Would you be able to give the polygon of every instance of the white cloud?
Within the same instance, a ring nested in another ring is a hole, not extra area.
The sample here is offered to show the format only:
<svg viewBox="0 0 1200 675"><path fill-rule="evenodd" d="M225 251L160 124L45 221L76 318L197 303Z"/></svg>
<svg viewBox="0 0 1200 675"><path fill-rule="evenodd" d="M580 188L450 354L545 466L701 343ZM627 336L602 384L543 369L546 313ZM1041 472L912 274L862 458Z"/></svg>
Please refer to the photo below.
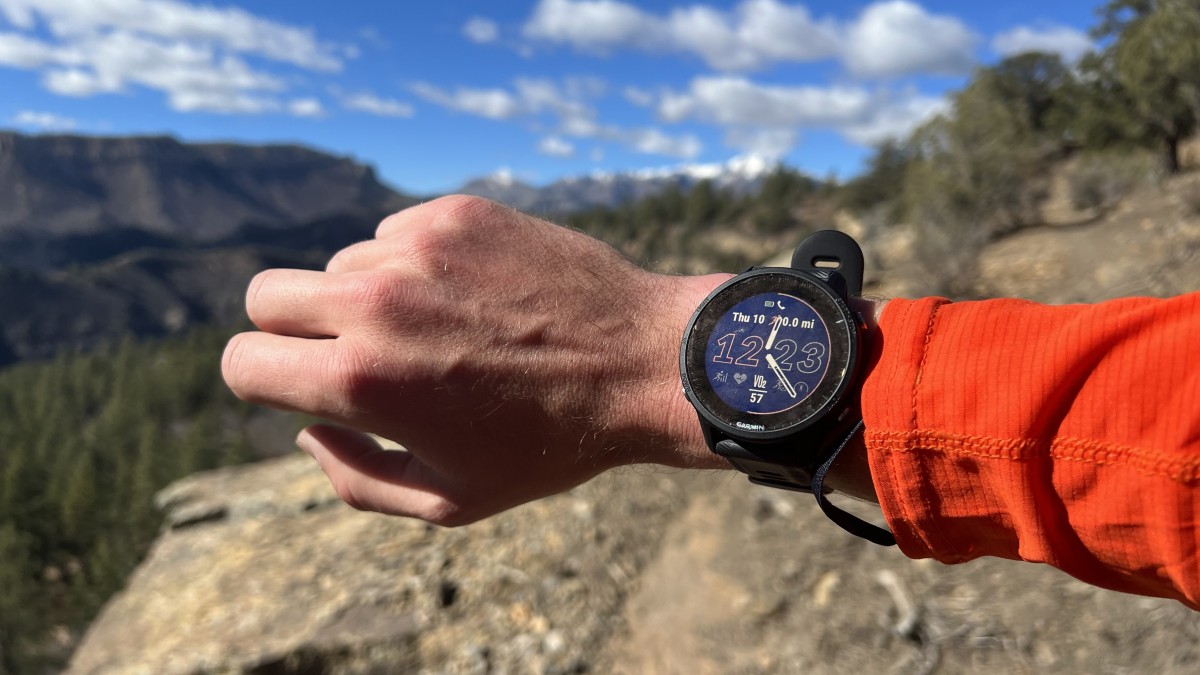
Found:
<svg viewBox="0 0 1200 675"><path fill-rule="evenodd" d="M1060 54L1064 60L1070 63L1076 62L1086 53L1094 48L1092 40L1083 32L1067 26L1047 26L1039 28L1019 26L996 36L992 42L993 50L1004 57L1034 51Z"/></svg>
<svg viewBox="0 0 1200 675"><path fill-rule="evenodd" d="M762 86L740 77L721 76L696 78L687 93L666 93L660 101L659 114L668 121L694 120L724 125L752 125L770 127L811 126L830 126L849 120L859 120L869 115L874 102L870 93L859 87L842 86L827 88L808 86L792 87Z"/></svg>
<svg viewBox="0 0 1200 675"><path fill-rule="evenodd" d="M261 114L280 110L280 104L276 99L229 91L185 90L171 94L170 104L173 109L182 112L207 112L227 114Z"/></svg>
<svg viewBox="0 0 1200 675"><path fill-rule="evenodd" d="M571 46L583 51L606 53L621 49L692 54L719 71L750 71L781 63L841 59L850 72L864 76L894 76L919 72L941 74L962 72L974 63L973 50L979 38L956 18L930 13L908 0L887 0L869 5L856 20L842 23L829 18L816 19L803 4L787 4L778 0L743 0L729 12L702 4L676 9L664 15L651 14L619 0L541 0L522 29L526 38Z"/></svg>
<svg viewBox="0 0 1200 675"><path fill-rule="evenodd" d="M760 85L738 76L697 77L686 92L664 92L658 103L659 116L668 121L694 121L718 125L726 130L726 143L741 150L767 156L780 156L790 150L800 131L808 129L827 129L835 131L854 142L867 144L905 135L921 123L944 108L944 99L923 96L913 91L891 92L854 86L816 87L808 86L786 87Z"/></svg>
<svg viewBox="0 0 1200 675"><path fill-rule="evenodd" d="M636 106L643 107L648 107L654 104L655 98L651 92L635 87L627 87L623 90L623 94L627 101Z"/></svg>
<svg viewBox="0 0 1200 675"><path fill-rule="evenodd" d="M700 141L691 135L672 136L653 128L630 128L601 124L590 101L603 95L607 88L603 81L593 78L569 78L560 83L542 79L518 78L511 89L497 88L464 88L446 89L427 83L419 83L412 86L412 92L425 100L451 110L496 120L529 118L553 124L555 133L559 136L604 140L620 143L640 152L686 158L697 156L702 148Z"/></svg>
<svg viewBox="0 0 1200 675"><path fill-rule="evenodd" d="M653 128L642 128L619 131L612 136L616 139L623 141L637 151L646 154L664 155L686 159L692 159L699 155L703 148L702 143L695 136L688 134L677 136L672 136Z"/></svg>
<svg viewBox="0 0 1200 675"><path fill-rule="evenodd" d="M16 33L0 33L0 65L26 69L32 69L64 60L66 55L56 50L54 46L41 41Z"/></svg>
<svg viewBox="0 0 1200 675"><path fill-rule="evenodd" d="M288 111L292 116L315 118L323 117L325 113L323 106L319 100L314 98L292 99L288 104Z"/></svg>
<svg viewBox="0 0 1200 675"><path fill-rule="evenodd" d="M336 46L318 41L312 31L257 17L239 8L222 8L194 5L178 0L0 0L0 11L14 26L26 30L34 30L38 17L45 22L54 36L67 39L106 31L129 31L166 40L219 46L232 52L250 54L315 70L338 71L342 65Z"/></svg>
<svg viewBox="0 0 1200 675"><path fill-rule="evenodd" d="M588 101L602 95L606 88L603 81L593 78L569 78L560 84L544 79L516 78L512 91L500 88L458 88L449 90L427 83L419 83L412 86L412 92L428 101L449 109L492 119L504 119L548 113L564 120L590 119L596 114Z"/></svg>
<svg viewBox="0 0 1200 675"><path fill-rule="evenodd" d="M369 26L363 28L358 31L359 38L373 47L381 50L390 48L390 43L387 39L383 37L379 30L373 26Z"/></svg>
<svg viewBox="0 0 1200 675"><path fill-rule="evenodd" d="M543 154L556 157L568 158L574 156L575 150L574 145L557 136L549 136L542 139L538 145L538 151Z"/></svg>
<svg viewBox="0 0 1200 675"><path fill-rule="evenodd" d="M799 132L795 129L756 129L732 128L726 135L725 141L728 146L738 149L745 155L755 156L774 161L779 160L790 152L795 146L799 138Z"/></svg>
<svg viewBox="0 0 1200 675"><path fill-rule="evenodd" d="M653 35L659 28L658 23L653 17L630 5L612 0L541 0L522 30L527 37L571 44L582 49L601 50L632 45L647 47L653 45Z"/></svg>
<svg viewBox="0 0 1200 675"><path fill-rule="evenodd" d="M495 42L499 36L499 27L494 21L480 17L471 17L463 27L463 33L470 41L480 44L486 44Z"/></svg>
<svg viewBox="0 0 1200 675"><path fill-rule="evenodd" d="M518 115L527 113L528 109L513 94L501 89L458 88L452 91L446 90L428 83L415 83L411 88L414 94L430 102L451 110L462 112L491 119L509 119Z"/></svg>
<svg viewBox="0 0 1200 675"><path fill-rule="evenodd" d="M701 141L693 135L687 134L674 136L652 127L630 128L601 124L590 118L574 118L563 120L560 131L565 135L580 138L595 139L619 143L644 154L654 154L686 159L691 159L699 155L703 148Z"/></svg>
<svg viewBox="0 0 1200 675"><path fill-rule="evenodd" d="M121 82L105 82L101 78L91 71L74 68L48 71L43 78L43 82L47 89L54 93L67 96L80 97L88 97L103 93L110 93L121 90Z"/></svg>
<svg viewBox="0 0 1200 675"><path fill-rule="evenodd" d="M929 14L920 6L906 0L891 0L870 5L848 29L844 50L844 61L849 71L862 76L891 76L913 73L955 74L968 71L974 62L973 50L979 38L957 19L947 16Z"/></svg>
<svg viewBox="0 0 1200 675"><path fill-rule="evenodd" d="M413 108L410 104L390 98L382 98L366 92L342 97L341 102L344 108L351 111L360 112L381 116L401 118L413 116L414 112Z"/></svg>
<svg viewBox="0 0 1200 675"><path fill-rule="evenodd" d="M79 97L130 91L135 86L163 93L173 110L227 113L291 112L294 106L278 97L289 88L290 78L277 76L249 63L248 58L323 72L339 71L348 48L318 41L312 31L260 18L240 9L195 5L177 0L0 0L0 16L21 32L0 33L0 65L39 71L45 88L56 94Z"/></svg>
<svg viewBox="0 0 1200 675"><path fill-rule="evenodd" d="M666 20L666 27L671 43L697 54L715 69L726 71L735 71L759 69L776 62L803 62L823 59L837 54L837 25L831 21L815 22L803 5L786 5L774 0L746 0L731 13L720 12L707 7L697 6L673 11Z"/></svg>
<svg viewBox="0 0 1200 675"><path fill-rule="evenodd" d="M655 16L628 4L614 0L541 0L522 30L527 38L556 43L568 44L585 51L606 52L621 48L633 48L645 51L673 51L694 54L718 70L744 70L761 68L778 61L807 61L833 56L837 49L836 24L831 21L815 21L803 5L787 5L776 0L744 0L735 10L727 12L700 5L677 9L664 16Z"/></svg>
<svg viewBox="0 0 1200 675"><path fill-rule="evenodd" d="M259 113L280 109L280 103L266 94L284 91L286 87L281 79L250 67L240 58L230 55L219 56L204 46L186 43L168 43L127 32L115 32L106 34L85 36L73 45L56 48L42 67L44 85L48 90L61 95L82 97L125 91L133 84L166 93L170 107L179 111L201 111L225 113Z"/></svg>
<svg viewBox="0 0 1200 675"><path fill-rule="evenodd" d="M903 139L922 124L948 109L949 103L946 99L911 94L906 97L885 102L866 120L841 127L840 131L842 135L854 142L865 145L875 145L889 139Z"/></svg>
<svg viewBox="0 0 1200 675"><path fill-rule="evenodd" d="M13 123L20 127L41 131L68 131L77 128L77 122L73 119L53 113L32 111L20 111L13 119Z"/></svg>

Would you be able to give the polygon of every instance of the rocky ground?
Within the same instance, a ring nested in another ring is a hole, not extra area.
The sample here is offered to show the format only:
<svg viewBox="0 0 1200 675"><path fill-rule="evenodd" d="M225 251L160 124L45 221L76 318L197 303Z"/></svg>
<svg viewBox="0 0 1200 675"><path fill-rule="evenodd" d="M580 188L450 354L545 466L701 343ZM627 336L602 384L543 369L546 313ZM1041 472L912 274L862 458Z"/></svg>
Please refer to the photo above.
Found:
<svg viewBox="0 0 1200 675"><path fill-rule="evenodd" d="M1095 589L1044 566L989 559L950 568L852 538L821 517L810 496L753 487L734 473L689 474L642 467L607 474L573 491L454 531L354 511L340 504L310 459L294 455L249 467L193 476L160 495L170 524L144 564L93 625L73 661L70 673L689 673L1192 673L1200 671L1200 616L1172 601L1141 598ZM1065 302L1135 294L1161 295L1200 288L1200 195L1200 176L1191 174L1147 190L1108 215L1023 230L987 247L980 260L979 292ZM906 237L894 231L869 258L877 263L875 287L883 292L918 289L921 281L901 274Z"/></svg>

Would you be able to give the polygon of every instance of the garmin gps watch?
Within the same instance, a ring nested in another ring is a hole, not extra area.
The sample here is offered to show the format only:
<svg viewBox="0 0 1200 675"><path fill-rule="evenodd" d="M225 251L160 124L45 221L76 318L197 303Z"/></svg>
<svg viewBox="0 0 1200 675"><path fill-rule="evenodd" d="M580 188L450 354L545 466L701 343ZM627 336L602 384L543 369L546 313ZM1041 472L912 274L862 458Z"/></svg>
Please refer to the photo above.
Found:
<svg viewBox="0 0 1200 675"><path fill-rule="evenodd" d="M684 393L697 411L708 447L759 485L813 493L824 513L845 530L878 544L894 545L892 534L829 503L825 476L844 447L863 426L859 402L868 325L863 316L851 309L847 301L861 294L865 258L855 240L840 232L827 230L813 233L796 248L790 268L762 267L750 269L717 287L702 303L690 319L682 341L680 361Z"/></svg>

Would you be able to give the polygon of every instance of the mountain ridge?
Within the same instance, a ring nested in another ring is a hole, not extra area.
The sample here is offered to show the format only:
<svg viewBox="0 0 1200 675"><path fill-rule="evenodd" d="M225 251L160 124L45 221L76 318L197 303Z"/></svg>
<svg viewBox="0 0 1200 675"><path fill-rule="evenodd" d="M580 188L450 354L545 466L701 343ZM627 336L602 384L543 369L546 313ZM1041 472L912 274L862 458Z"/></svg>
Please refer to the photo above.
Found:
<svg viewBox="0 0 1200 675"><path fill-rule="evenodd" d="M759 155L742 155L725 162L679 165L614 172L600 172L560 178L539 187L518 179L510 171L502 170L489 175L473 179L458 188L457 192L493 199L523 211L543 214L564 215L592 208L610 208L658 194L672 188L686 191L702 181L710 181L716 188L740 195L754 192L766 177L783 165Z"/></svg>
<svg viewBox="0 0 1200 675"><path fill-rule="evenodd" d="M162 337L207 322L231 323L241 319L241 296L252 274L266 267L319 267L331 252L370 236L380 219L417 201L382 184L371 167L305 146L280 144L185 143L168 136L94 137L71 135L30 136L0 130L0 366L20 360L49 358L62 349L85 350L131 333L140 337Z"/></svg>

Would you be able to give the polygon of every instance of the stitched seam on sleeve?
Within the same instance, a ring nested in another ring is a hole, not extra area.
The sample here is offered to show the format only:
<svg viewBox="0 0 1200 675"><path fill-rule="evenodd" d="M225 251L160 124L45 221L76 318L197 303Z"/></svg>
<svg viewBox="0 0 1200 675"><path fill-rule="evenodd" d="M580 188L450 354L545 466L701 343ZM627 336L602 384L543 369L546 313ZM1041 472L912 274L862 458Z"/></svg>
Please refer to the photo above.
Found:
<svg viewBox="0 0 1200 675"><path fill-rule="evenodd" d="M1155 450L1070 437L1058 437L1047 447L1044 441L941 433L924 431L898 432L874 431L869 433L871 440L897 453L921 451L935 451L959 456L1024 462L1047 453L1051 459L1098 465L1122 465L1148 476L1164 477L1182 483L1200 482L1200 457L1182 458Z"/></svg>
<svg viewBox="0 0 1200 675"><path fill-rule="evenodd" d="M927 539L922 536L916 525L916 520L910 507L907 497L901 497L897 502L903 515L902 520L898 523L889 523L897 537L898 543L906 543L910 541L918 542L923 549L915 553L914 557L936 557L935 549ZM889 480L894 483L898 481L901 474L896 465L899 456L895 454L890 454L885 462L890 475Z"/></svg>
<svg viewBox="0 0 1200 675"><path fill-rule="evenodd" d="M936 303L930 314L923 342L920 361L913 381L911 406L912 414L910 429L915 433L919 433L919 420L918 415L920 386L930 354L930 349L940 310L944 303ZM922 537L928 550L942 552L936 556L940 559L959 558L960 554L954 541L934 522L925 532L926 537ZM941 541L939 546L934 540ZM909 514L910 522L914 522ZM905 498L907 512L907 498ZM920 534L920 529L915 530Z"/></svg>
<svg viewBox="0 0 1200 675"><path fill-rule="evenodd" d="M936 320L942 304L936 304L932 310L928 321L921 353L921 359L914 377L911 406L912 415L909 429L918 430L918 392L928 358Z"/></svg>

